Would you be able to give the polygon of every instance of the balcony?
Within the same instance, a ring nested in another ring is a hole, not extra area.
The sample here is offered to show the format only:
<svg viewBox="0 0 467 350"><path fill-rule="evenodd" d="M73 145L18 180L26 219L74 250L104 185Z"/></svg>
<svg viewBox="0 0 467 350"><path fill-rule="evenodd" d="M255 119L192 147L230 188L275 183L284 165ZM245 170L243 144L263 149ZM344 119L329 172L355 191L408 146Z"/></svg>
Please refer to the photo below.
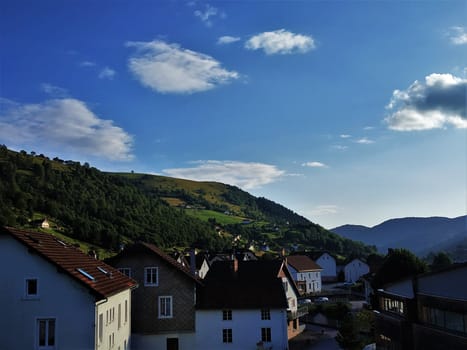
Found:
<svg viewBox="0 0 467 350"><path fill-rule="evenodd" d="M290 321L306 315L308 314L308 305L302 305L297 308L297 311L287 311L287 317L288 321Z"/></svg>

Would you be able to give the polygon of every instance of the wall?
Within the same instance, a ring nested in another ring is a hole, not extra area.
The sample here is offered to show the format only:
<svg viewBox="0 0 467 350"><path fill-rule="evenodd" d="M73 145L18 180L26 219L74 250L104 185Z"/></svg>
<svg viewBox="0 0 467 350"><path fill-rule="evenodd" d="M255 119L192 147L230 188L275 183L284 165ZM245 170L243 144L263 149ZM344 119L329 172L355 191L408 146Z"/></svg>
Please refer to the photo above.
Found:
<svg viewBox="0 0 467 350"><path fill-rule="evenodd" d="M124 350L129 349L131 330L131 290L128 290L121 292L110 297L105 301L97 303L95 318L96 328L96 335L97 349L109 349L109 341L110 343L109 335L113 340L114 348ZM102 342L100 341L98 332L99 326L99 315L103 314L103 333ZM121 317L120 328L118 326L118 314L119 304L121 309L120 316ZM125 323L125 301L127 301L128 309L127 319ZM113 321L109 318L107 316L113 308L114 317Z"/></svg>
<svg viewBox="0 0 467 350"><path fill-rule="evenodd" d="M197 310L196 315L196 322L197 326L196 337L196 346L193 348L201 350L206 349L218 350L227 349L256 350L256 345L261 339L261 328L271 328L271 343L264 343L265 348L271 346L275 350L283 350L288 348L286 314L285 310L270 310L271 320L261 320L261 309L255 310L232 310L232 320L226 321L222 321L222 310ZM228 328L232 329L232 343L223 343L222 332L223 328Z"/></svg>
<svg viewBox="0 0 467 350"><path fill-rule="evenodd" d="M0 307L2 311L2 317L0 317L0 332L2 333L0 346L2 350L35 349L37 338L36 330L37 318L56 318L56 348L61 349L73 350L94 349L95 319L95 301L89 290L64 273L59 272L56 267L38 255L29 253L26 247L8 235L0 235L0 266L2 266L2 281L0 285ZM34 299L25 299L25 278L38 278L38 297Z"/></svg>
<svg viewBox="0 0 467 350"><path fill-rule="evenodd" d="M357 259L356 259L345 265L344 270L345 276L345 280L349 282L353 282L357 281L360 277L368 273L369 272L369 268L367 264Z"/></svg>
<svg viewBox="0 0 467 350"><path fill-rule="evenodd" d="M337 278L336 265L335 259L327 253L323 253L316 261L316 263L323 268L321 275L324 281L325 280L330 279L330 280L335 279Z"/></svg>

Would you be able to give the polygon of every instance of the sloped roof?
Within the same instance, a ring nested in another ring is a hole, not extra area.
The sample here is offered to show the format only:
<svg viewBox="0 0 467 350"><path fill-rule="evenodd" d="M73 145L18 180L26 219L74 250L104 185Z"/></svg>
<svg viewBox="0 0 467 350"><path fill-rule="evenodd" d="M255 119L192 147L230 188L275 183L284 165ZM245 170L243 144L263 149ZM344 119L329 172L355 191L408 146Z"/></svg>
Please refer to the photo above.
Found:
<svg viewBox="0 0 467 350"><path fill-rule="evenodd" d="M121 273L116 269L106 264L102 261L95 259L85 254L75 247L67 244L61 241L51 234L18 229L9 227L1 227L0 234L6 234L10 235L29 249L51 263L86 287L98 298L105 298L130 288L137 288L137 282Z"/></svg>
<svg viewBox="0 0 467 350"><path fill-rule="evenodd" d="M201 309L221 309L225 308L234 309L282 308L286 309L288 305L281 278L279 276L282 266L282 261L254 261L238 261L238 268L236 272L233 267L234 261L218 261L214 263L205 278L204 281L205 286L201 289L197 299L198 303L197 307Z"/></svg>
<svg viewBox="0 0 467 350"><path fill-rule="evenodd" d="M173 267L187 277L191 279L200 284L202 283L200 279L196 276L192 274L189 268L184 266L171 257L159 248L153 244L142 242L137 243L127 247L121 252L117 255L106 260L111 264L115 261L126 255L126 254L135 252L136 253L142 249L156 255L158 257L169 265Z"/></svg>
<svg viewBox="0 0 467 350"><path fill-rule="evenodd" d="M303 255L292 255L287 257L287 264L291 266L296 270L300 272L305 271L309 271L322 270L322 267L320 266L307 256Z"/></svg>

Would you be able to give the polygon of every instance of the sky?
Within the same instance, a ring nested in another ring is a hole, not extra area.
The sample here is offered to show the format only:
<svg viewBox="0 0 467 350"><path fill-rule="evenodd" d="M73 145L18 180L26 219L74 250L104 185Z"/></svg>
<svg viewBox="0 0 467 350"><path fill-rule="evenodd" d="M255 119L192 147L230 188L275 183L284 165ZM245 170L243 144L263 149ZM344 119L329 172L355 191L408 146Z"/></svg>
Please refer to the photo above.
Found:
<svg viewBox="0 0 467 350"><path fill-rule="evenodd" d="M90 0L0 0L0 142L9 148L83 162L104 171L140 172L195 180L223 182L274 201L329 229L346 223L373 226L393 217L464 216L467 210L467 99L467 1L278 1Z"/></svg>

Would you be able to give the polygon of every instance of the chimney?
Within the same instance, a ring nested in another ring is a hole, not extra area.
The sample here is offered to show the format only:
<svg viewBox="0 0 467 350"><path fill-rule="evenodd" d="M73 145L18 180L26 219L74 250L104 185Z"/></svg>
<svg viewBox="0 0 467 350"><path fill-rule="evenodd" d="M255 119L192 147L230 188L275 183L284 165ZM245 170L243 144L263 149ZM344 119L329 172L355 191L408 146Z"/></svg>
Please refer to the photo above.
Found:
<svg viewBox="0 0 467 350"><path fill-rule="evenodd" d="M195 248L191 248L189 252L190 256L190 270L193 275L196 275L196 255Z"/></svg>

